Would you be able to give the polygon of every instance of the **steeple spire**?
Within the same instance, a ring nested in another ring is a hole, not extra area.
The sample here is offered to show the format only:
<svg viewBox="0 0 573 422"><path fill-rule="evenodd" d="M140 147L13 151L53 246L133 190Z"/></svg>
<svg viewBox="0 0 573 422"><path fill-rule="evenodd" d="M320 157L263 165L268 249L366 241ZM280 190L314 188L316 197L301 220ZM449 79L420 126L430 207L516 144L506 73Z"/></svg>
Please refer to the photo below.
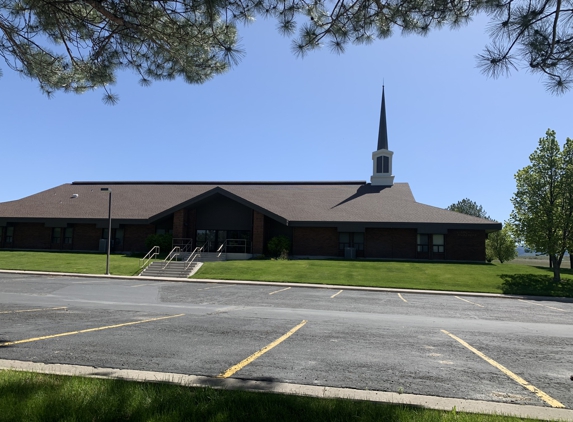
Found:
<svg viewBox="0 0 573 422"><path fill-rule="evenodd" d="M394 175L392 175L392 162L393 152L388 150L388 140L386 119L385 96L384 84L383 86L380 117L377 151L372 153L373 167L373 172L371 178L371 184L374 186L385 186L390 187L393 185Z"/></svg>
<svg viewBox="0 0 573 422"><path fill-rule="evenodd" d="M382 100L381 104L380 119L379 127L378 142L378 146L377 150L388 149L388 144L387 127L386 118L385 97L384 86L383 84Z"/></svg>

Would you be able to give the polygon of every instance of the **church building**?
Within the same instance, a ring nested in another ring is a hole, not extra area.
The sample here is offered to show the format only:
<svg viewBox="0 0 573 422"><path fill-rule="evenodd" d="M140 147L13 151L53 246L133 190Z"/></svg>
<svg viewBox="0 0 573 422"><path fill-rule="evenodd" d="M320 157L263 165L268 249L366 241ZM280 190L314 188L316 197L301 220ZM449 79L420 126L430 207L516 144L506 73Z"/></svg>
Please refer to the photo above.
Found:
<svg viewBox="0 0 573 422"><path fill-rule="evenodd" d="M224 250L229 258L246 258L265 254L268 242L273 236L285 235L292 241L291 255L297 257L331 257L442 260L465 261L485 261L485 241L488 233L502 229L500 223L417 203L407 183L395 183L392 168L393 152L389 150L385 106L385 95L383 90L377 148L372 154L372 174L369 181L291 182L148 182L144 181L88 182L83 181L64 184L19 200L0 203L0 248L15 250L58 250L91 251L104 250L108 236L108 197L112 200L111 210L112 246L116 253L146 252L145 241L149 235L171 233L174 239L172 244L192 248L204 245L207 251Z"/></svg>

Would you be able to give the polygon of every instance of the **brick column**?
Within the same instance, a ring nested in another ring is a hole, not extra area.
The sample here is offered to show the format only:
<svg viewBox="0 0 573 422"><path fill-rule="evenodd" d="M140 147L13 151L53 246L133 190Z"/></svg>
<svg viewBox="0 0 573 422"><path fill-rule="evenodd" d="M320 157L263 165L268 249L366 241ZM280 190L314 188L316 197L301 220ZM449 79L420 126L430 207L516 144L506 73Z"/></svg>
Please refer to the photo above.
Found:
<svg viewBox="0 0 573 422"><path fill-rule="evenodd" d="M254 210L253 211L253 221L252 244L252 251L254 255L262 255L264 252L264 215Z"/></svg>
<svg viewBox="0 0 573 422"><path fill-rule="evenodd" d="M185 217L185 209L180 209L174 213L173 218L173 238L184 238L188 236L186 236Z"/></svg>

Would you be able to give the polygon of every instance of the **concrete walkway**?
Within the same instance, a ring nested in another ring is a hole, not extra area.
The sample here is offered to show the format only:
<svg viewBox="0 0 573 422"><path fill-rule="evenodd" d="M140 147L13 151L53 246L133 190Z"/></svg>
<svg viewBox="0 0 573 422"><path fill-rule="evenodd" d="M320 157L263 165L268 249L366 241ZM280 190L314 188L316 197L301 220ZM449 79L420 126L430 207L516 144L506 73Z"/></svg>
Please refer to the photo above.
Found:
<svg viewBox="0 0 573 422"><path fill-rule="evenodd" d="M269 382L228 378L227 379L170 373L116 369L112 368L99 368L74 365L48 364L10 360L0 360L0 369L5 369L62 375L69 375L97 378L120 379L132 381L162 382L192 387L208 387L232 390L238 390L307 396L322 398L335 398L420 406L426 408L449 411L455 408L456 411L473 413L503 415L552 421L573 421L573 410L472 400L468 400L387 392L358 390L345 388L326 387L274 382Z"/></svg>

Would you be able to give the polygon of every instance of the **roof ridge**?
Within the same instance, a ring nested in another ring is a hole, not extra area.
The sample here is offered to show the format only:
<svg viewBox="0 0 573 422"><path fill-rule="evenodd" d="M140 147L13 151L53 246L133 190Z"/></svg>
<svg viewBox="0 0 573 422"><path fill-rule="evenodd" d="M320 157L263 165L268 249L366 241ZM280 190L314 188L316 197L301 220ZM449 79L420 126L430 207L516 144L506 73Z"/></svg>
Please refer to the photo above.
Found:
<svg viewBox="0 0 573 422"><path fill-rule="evenodd" d="M366 181L73 181L71 185L362 185L366 184Z"/></svg>

